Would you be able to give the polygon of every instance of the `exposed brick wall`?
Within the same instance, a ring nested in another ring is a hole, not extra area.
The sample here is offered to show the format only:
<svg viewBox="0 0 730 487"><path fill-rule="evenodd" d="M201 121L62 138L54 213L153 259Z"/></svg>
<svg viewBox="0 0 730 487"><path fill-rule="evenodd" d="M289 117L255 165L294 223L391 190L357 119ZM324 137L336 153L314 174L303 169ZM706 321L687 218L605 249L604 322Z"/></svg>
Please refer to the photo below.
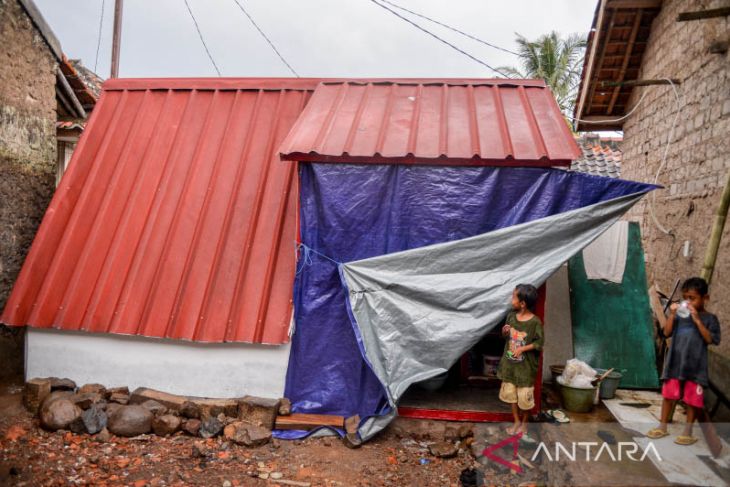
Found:
<svg viewBox="0 0 730 487"><path fill-rule="evenodd" d="M700 274L713 221L730 167L730 57L726 54L712 54L707 51L713 41L730 39L730 21L726 18L686 22L675 22L678 12L725 6L724 0L691 1L685 0L665 0L663 8L653 24L640 79L679 78L680 114L665 166L659 174L658 183L666 187L650 196L630 213L629 217L640 222L645 246L649 284L656 283L665 291L670 291L675 279ZM677 105L670 86L652 86L635 89L631 106L646 92L643 103L624 125L622 178L653 182L660 165ZM710 309L718 315L723 326L724 340L717 350L730 357L730 223L725 229L712 282ZM654 212L660 224L672 231L673 237L663 234L651 219L649 203L655 197ZM692 255L688 258L683 256L684 241L690 241Z"/></svg>
<svg viewBox="0 0 730 487"><path fill-rule="evenodd" d="M56 151L55 127L56 115L55 82L56 61L47 45L17 0L0 0L0 105L0 309L3 308L53 192L55 177ZM0 376L22 372L23 330L2 329L0 333Z"/></svg>

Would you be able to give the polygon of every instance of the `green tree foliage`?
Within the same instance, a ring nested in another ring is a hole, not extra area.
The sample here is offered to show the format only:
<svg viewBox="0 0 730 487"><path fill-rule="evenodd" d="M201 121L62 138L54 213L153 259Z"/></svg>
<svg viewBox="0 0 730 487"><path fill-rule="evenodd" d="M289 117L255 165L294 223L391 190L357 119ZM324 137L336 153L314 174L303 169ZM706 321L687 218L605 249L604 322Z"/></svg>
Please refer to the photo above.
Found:
<svg viewBox="0 0 730 487"><path fill-rule="evenodd" d="M517 34L518 53L521 59L521 68L502 67L498 68L510 78L524 78L543 79L552 90L561 110L566 114L572 114L579 86L586 42L584 35L573 34L564 38L554 31L540 37L534 41L527 40L524 36Z"/></svg>

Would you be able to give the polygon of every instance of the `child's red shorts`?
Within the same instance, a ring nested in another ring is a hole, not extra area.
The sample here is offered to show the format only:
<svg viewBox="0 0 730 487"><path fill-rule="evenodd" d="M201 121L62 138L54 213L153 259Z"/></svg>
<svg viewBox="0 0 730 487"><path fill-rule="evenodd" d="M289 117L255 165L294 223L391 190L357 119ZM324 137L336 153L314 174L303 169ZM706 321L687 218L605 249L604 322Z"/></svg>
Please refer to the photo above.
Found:
<svg viewBox="0 0 730 487"><path fill-rule="evenodd" d="M665 380L662 389L662 396L669 400L679 400L683 389L683 395L682 399L685 404L698 408L704 408L704 400L703 387L695 382L689 380L681 381L675 378Z"/></svg>

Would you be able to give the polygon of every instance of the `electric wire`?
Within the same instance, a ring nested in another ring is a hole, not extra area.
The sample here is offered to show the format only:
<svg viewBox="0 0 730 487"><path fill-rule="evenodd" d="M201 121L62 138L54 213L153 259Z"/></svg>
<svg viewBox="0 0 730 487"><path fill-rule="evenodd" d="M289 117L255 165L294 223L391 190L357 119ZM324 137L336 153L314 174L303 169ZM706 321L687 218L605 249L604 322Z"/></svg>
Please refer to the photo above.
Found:
<svg viewBox="0 0 730 487"><path fill-rule="evenodd" d="M213 66L219 77L221 77L221 73L211 54L205 41L202 33L200 29L197 21L188 3L188 0L183 0L192 19L202 44Z"/></svg>
<svg viewBox="0 0 730 487"><path fill-rule="evenodd" d="M244 13L249 20L258 31L262 37L263 37L280 59L286 66L296 77L301 77L294 69L286 60L266 34L263 31L254 20L252 17L238 0L233 0L238 6L240 10Z"/></svg>
<svg viewBox="0 0 730 487"><path fill-rule="evenodd" d="M95 74L97 71L98 63L100 48L102 32L105 4L105 0L102 0L101 7L101 12L99 24L97 42L94 70Z"/></svg>
<svg viewBox="0 0 730 487"><path fill-rule="evenodd" d="M414 11L398 5L388 0L380 0L383 2L403 11L407 12L415 16L422 18L459 34L470 39L493 48L513 55L520 56L520 54L505 48L496 45L479 38L475 36L462 31L448 24L439 21Z"/></svg>
<svg viewBox="0 0 730 487"><path fill-rule="evenodd" d="M464 55L481 65L484 66L503 77L508 78L508 76L485 62L479 59L449 42L409 19L401 15L387 6L378 2L375 0L369 0L373 3L389 12L395 16L408 23L425 33L450 47L463 55Z"/></svg>

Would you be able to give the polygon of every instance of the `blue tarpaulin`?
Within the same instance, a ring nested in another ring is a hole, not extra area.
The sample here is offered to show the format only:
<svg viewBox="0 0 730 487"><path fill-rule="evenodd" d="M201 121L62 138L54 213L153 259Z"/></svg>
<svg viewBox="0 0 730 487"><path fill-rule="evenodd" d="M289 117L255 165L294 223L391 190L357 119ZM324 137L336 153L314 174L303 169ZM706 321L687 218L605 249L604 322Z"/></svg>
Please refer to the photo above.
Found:
<svg viewBox="0 0 730 487"><path fill-rule="evenodd" d="M384 413L390 408L384 388L365 360L356 338L356 329L348 316L347 293L339 276L337 264L466 238L652 189L650 185L544 168L449 167L387 165L300 164L300 212L301 242L320 254L309 253L300 263L295 285L295 332L293 336L285 393L291 400L294 412L349 415L358 414L363 418Z"/></svg>

